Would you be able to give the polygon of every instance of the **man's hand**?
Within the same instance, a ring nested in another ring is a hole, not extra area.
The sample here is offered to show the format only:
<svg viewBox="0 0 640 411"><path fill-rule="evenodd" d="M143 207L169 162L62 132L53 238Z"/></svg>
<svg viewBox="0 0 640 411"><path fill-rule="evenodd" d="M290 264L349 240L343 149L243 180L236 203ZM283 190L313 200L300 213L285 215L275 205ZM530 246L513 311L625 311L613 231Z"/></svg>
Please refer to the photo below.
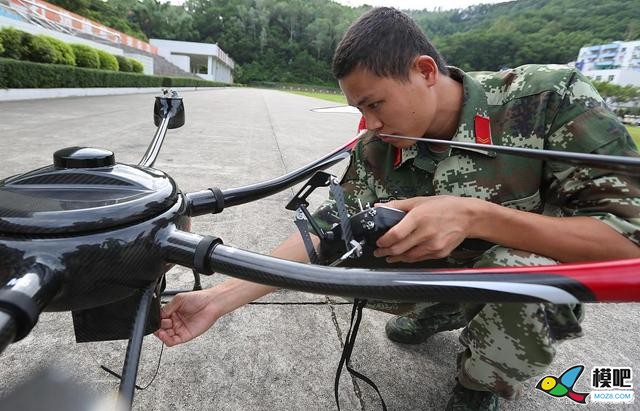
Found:
<svg viewBox="0 0 640 411"><path fill-rule="evenodd" d="M433 196L429 197L417 197L405 200L395 200L383 205L408 212L406 216L377 241L378 249L373 253L377 257L387 256L388 263L401 262L417 262L422 260L443 258L449 255L470 233L474 217L474 206L482 200L450 196Z"/></svg>
<svg viewBox="0 0 640 411"><path fill-rule="evenodd" d="M180 294L176 295L168 304L162 307L161 312L161 322L160 329L153 333L169 347L189 341L203 333L211 327L219 317L215 306L212 302L213 297L211 289Z"/></svg>

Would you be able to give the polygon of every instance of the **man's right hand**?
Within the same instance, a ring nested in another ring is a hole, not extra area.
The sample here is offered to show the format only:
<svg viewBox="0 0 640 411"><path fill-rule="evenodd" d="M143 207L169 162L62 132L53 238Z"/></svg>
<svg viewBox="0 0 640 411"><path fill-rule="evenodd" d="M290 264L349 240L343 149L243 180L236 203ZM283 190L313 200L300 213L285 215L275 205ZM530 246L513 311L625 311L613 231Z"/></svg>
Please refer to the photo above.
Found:
<svg viewBox="0 0 640 411"><path fill-rule="evenodd" d="M189 341L205 332L217 321L220 316L217 311L216 304L211 304L214 296L211 289L178 294L166 305L161 308L161 320L160 329L153 333L169 347Z"/></svg>
<svg viewBox="0 0 640 411"><path fill-rule="evenodd" d="M275 287L253 283L237 279L231 278L211 288L198 291L178 294L166 305L161 310L161 320L160 329L153 333L168 346L173 346L190 341L205 332L222 316L275 290ZM274 250L272 256L298 262L308 262L306 250L300 234L294 233ZM312 240L316 248L320 240L312 234Z"/></svg>

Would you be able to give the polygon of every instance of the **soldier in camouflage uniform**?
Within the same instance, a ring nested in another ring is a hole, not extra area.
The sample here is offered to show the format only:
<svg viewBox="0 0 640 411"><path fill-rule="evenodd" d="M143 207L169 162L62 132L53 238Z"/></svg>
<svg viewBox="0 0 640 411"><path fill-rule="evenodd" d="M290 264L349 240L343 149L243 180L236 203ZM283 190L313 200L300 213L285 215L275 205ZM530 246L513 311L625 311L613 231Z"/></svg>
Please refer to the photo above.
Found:
<svg viewBox="0 0 640 411"><path fill-rule="evenodd" d="M493 154L489 151L452 148L370 134L356 145L342 182L347 206L355 213L358 201L371 204L385 202L408 213L404 219L378 240L375 256L390 265L411 263L424 266L475 267L554 264L564 262L638 257L640 202L638 180L589 168ZM376 8L365 14L351 26L336 49L333 72L350 104L361 110L369 129L384 133L521 147L619 155L638 155L629 136L590 84L579 72L566 67L530 65L494 73L467 73L447 65L409 16L390 8ZM448 404L449 409L497 409L497 396L513 400L522 394L522 382L543 372L553 360L557 342L581 335L582 306L543 304L403 304L376 301L374 308L405 315L392 320L386 328L390 339L416 343L438 331L463 327L460 339L466 349L458 356L458 383ZM275 289L265 286L232 279L211 289L176 296L163 310L161 330L155 334L170 346L188 341L206 330L222 315ZM308 261L300 236L295 234L274 251L275 256L300 261ZM327 227L338 221L333 200L326 201L315 215ZM489 246L466 248L462 242L467 238L484 240Z"/></svg>

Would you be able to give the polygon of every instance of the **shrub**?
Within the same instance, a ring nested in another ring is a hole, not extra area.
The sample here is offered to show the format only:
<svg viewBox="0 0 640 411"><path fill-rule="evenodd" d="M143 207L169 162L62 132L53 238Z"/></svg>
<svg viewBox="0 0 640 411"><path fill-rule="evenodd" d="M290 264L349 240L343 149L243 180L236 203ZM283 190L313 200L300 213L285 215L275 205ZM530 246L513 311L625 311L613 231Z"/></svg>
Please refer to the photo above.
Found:
<svg viewBox="0 0 640 411"><path fill-rule="evenodd" d="M62 59L61 52L48 40L47 36L41 35L36 35L31 38L28 45L28 52L27 59L31 61L43 63L55 63Z"/></svg>
<svg viewBox="0 0 640 411"><path fill-rule="evenodd" d="M0 36L0 56L2 56L4 52L3 42L2 40L2 36Z"/></svg>
<svg viewBox="0 0 640 411"><path fill-rule="evenodd" d="M97 50L91 47L85 45L79 44L72 44L71 47L74 54L75 55L76 65L80 67L90 68L94 68L96 69L100 68L100 61L99 56Z"/></svg>
<svg viewBox="0 0 640 411"><path fill-rule="evenodd" d="M102 50L96 49L99 57L100 64L99 68L103 70L118 71L118 62L115 56L109 53Z"/></svg>
<svg viewBox="0 0 640 411"><path fill-rule="evenodd" d="M62 41L52 37L44 36L45 39L50 42L53 47L58 51L57 55L58 59L53 63L59 64L75 66L76 64L76 59L72 49L68 44Z"/></svg>
<svg viewBox="0 0 640 411"><path fill-rule="evenodd" d="M132 72L133 69L130 61L127 57L116 55L115 57L118 63L119 71L122 72Z"/></svg>
<svg viewBox="0 0 640 411"><path fill-rule="evenodd" d="M23 32L12 28L7 28L0 30L0 37L2 40L4 51L1 55L8 58L17 59L27 58L27 46L32 36L28 33Z"/></svg>
<svg viewBox="0 0 640 411"><path fill-rule="evenodd" d="M142 63L137 60L133 59L129 59L131 60L132 67L132 71L135 73L143 73L144 71L144 67Z"/></svg>
<svg viewBox="0 0 640 411"><path fill-rule="evenodd" d="M25 61L20 61L12 59L0 58L0 88L78 88L101 87L157 87L158 91L162 87L190 87L195 86L204 87L227 86L226 84L191 78L167 77L153 76L83 68L56 64L44 64Z"/></svg>

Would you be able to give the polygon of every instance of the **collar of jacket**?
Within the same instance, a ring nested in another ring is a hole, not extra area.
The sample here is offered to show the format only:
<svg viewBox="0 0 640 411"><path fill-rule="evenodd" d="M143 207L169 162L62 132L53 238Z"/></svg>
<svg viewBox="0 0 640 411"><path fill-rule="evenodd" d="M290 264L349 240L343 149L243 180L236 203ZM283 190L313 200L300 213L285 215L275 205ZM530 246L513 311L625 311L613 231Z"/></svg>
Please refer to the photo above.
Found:
<svg viewBox="0 0 640 411"><path fill-rule="evenodd" d="M479 82L460 69L449 65L450 77L462 83L463 85L463 104L458 127L451 141L469 142L476 143L475 128L476 116L489 117L487 97L483 88ZM423 148L421 143L417 143L410 147L399 150L390 146L395 153L394 158L394 169L401 167L407 160L414 159L414 165L428 172L433 172L437 164L432 157L430 150L426 147ZM456 147L455 150L470 151L484 155L488 157L495 157L495 153L488 150L477 149L473 148L462 148Z"/></svg>

